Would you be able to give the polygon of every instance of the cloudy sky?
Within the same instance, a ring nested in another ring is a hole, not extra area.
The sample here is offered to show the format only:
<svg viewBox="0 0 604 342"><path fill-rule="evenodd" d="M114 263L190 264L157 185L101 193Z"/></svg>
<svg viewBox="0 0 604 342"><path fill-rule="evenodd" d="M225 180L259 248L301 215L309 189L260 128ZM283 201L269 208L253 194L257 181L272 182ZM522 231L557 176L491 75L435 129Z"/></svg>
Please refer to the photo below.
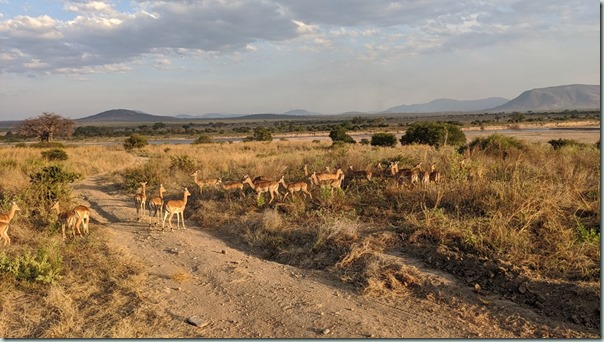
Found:
<svg viewBox="0 0 604 342"><path fill-rule="evenodd" d="M295 108L330 114L351 111L380 111L396 105L423 103L441 97L468 100L499 96L510 99L529 89L575 83L600 84L600 2L596 0L295 0L176 0L156 1L132 0L94 1L40 0L0 0L0 119L20 119L38 116L43 112L54 112L74 119L116 108L139 110L156 115L219 113L282 113Z"/></svg>

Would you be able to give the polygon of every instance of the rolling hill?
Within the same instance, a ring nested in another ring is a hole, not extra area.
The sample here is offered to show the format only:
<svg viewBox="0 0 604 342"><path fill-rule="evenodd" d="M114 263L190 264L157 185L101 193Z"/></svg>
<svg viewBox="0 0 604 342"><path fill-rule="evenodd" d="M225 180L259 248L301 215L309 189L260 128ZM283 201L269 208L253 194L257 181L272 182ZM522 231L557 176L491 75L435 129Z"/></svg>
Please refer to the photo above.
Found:
<svg viewBox="0 0 604 342"><path fill-rule="evenodd" d="M170 116L158 116L145 113L139 111L123 109L114 109L106 111L94 115L74 120L79 123L92 122L147 122L170 121L176 121L180 119Z"/></svg>
<svg viewBox="0 0 604 342"><path fill-rule="evenodd" d="M515 98L506 103L491 109L490 112L530 111L552 111L588 109L596 109L600 108L600 85L590 85L574 84L572 85L567 85L533 89L525 91Z"/></svg>
<svg viewBox="0 0 604 342"><path fill-rule="evenodd" d="M380 113L424 113L447 112L465 112L486 110L506 103L509 100L499 97L492 97L490 98L475 100L458 100L442 98L434 100L430 102L421 104L403 105L392 107Z"/></svg>

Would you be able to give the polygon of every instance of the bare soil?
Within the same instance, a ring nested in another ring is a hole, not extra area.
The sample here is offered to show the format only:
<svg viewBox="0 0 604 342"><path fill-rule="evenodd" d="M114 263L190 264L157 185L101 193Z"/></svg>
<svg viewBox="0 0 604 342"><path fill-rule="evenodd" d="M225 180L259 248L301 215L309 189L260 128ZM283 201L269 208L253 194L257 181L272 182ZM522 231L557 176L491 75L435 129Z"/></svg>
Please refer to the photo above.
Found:
<svg viewBox="0 0 604 342"><path fill-rule="evenodd" d="M132 197L124 194L102 174L74 185L74 191L86 199L92 210L91 232L108 235L111 246L121 250L144 263L147 268L146 288L140 289L158 311L166 312L166 318L176 322L177 329L168 334L158 332L158 336L175 335L183 337L226 338L461 338L600 337L599 293L576 284L559 284L532 281L521 277L513 266L493 261L466 258L458 251L422 246L401 235L401 247L383 257L394 265L412 268L418 280L407 294L373 296L364 294L329 270L302 269L258 258L250 247L207 227L199 226L185 215L187 229L162 232L161 228L150 224L151 219L136 220Z"/></svg>

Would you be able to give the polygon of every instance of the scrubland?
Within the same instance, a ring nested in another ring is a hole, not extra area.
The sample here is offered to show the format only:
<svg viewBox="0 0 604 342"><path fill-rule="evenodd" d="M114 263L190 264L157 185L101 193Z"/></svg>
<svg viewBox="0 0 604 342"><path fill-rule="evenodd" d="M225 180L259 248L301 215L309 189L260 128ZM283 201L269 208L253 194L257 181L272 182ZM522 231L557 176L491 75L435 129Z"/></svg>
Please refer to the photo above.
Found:
<svg viewBox="0 0 604 342"><path fill-rule="evenodd" d="M62 170L83 177L108 172L118 191L133 194L141 181L147 181L147 196L155 195L160 183L167 189L166 198L181 198L184 186L191 190L186 219L233 243L247 246L262 258L303 268L328 270L338 275L342 282L353 284L360 294L370 296L431 295L411 268L390 263L383 255L404 253L422 260L431 267L443 269L470 286L497 293L559 319L570 320L591 329L599 329L599 313L585 308L584 303L599 303L600 269L600 150L593 145L553 148L549 144L497 138L477 142L463 152L448 146L438 149L423 145L388 148L357 145L332 146L326 143L289 142L182 145L150 145L128 154L121 146L65 146L69 158L64 161L48 161L40 156L41 149L0 147L0 210L5 214L14 200L22 207L9 227L13 244L0 250L0 275L3 285L0 295L0 335L6 337L110 337L181 336L169 318L159 315L147 305L141 282L144 266L107 248L107 237L93 227L90 237L62 241L51 206L55 198L72 207L79 201L68 192L40 193L29 177L45 167L59 164ZM201 194L190 173L197 170L200 178L220 177L223 182L262 175L277 180L283 175L286 182L308 181L302 168L305 164L311 172L337 168L372 169L372 181L345 179L341 192L312 187L313 200L299 194L268 204L268 199L258 200L248 187L243 198L233 194L227 197L221 189L205 188ZM412 187L400 186L390 177L384 177L376 164L385 166L397 160L400 168L435 163L443 178L440 183ZM575 291L577 307L562 308L560 299L544 295Z"/></svg>

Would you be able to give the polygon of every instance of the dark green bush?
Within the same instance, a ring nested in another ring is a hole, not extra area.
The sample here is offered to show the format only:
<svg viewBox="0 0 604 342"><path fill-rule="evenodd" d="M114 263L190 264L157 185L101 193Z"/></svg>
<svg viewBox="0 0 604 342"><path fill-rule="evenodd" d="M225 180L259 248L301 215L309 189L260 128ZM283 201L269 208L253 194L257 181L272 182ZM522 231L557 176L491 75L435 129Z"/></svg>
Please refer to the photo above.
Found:
<svg viewBox="0 0 604 342"><path fill-rule="evenodd" d="M549 144L556 150L557 150L564 147L573 146L580 147L584 147L585 145L573 139L566 139L560 138L558 139L553 139L548 141Z"/></svg>
<svg viewBox="0 0 604 342"><path fill-rule="evenodd" d="M468 147L470 151L474 151L478 150L490 155L505 157L511 152L524 151L528 149L527 145L520 140L514 137L501 135L502 134L493 134L484 138L479 137L474 139L473 141L469 143Z"/></svg>
<svg viewBox="0 0 604 342"><path fill-rule="evenodd" d="M124 141L123 145L125 149L125 150L130 151L135 148L139 149L144 147L149 144L148 143L148 139L145 137L139 134L134 133L136 134L133 134Z"/></svg>
<svg viewBox="0 0 604 342"><path fill-rule="evenodd" d="M205 135L200 135L196 140L191 143L194 144L206 144L213 143L213 140L211 136Z"/></svg>
<svg viewBox="0 0 604 342"><path fill-rule="evenodd" d="M415 144L426 144L438 147L446 145L461 146L466 143L466 139L465 135L458 126L450 123L440 122L416 122L409 127L401 138L400 141L402 145Z"/></svg>
<svg viewBox="0 0 604 342"><path fill-rule="evenodd" d="M372 135L371 140L371 145L374 146L395 147L397 144L397 139L395 135L396 134L388 133L376 133Z"/></svg>
<svg viewBox="0 0 604 342"><path fill-rule="evenodd" d="M329 134L329 136L335 144L335 142L341 142L346 143L355 144L356 142L351 136L347 134L347 129L343 126L337 126L337 127L331 130Z"/></svg>
<svg viewBox="0 0 604 342"><path fill-rule="evenodd" d="M37 172L30 175L30 199L35 203L50 203L59 200L68 199L70 196L70 189L68 184L72 183L81 178L80 174L65 171L61 165L50 165Z"/></svg>
<svg viewBox="0 0 604 342"><path fill-rule="evenodd" d="M250 141L265 141L269 142L273 140L272 134L271 130L264 127L255 127L254 130L253 136L248 137L243 140Z"/></svg>
<svg viewBox="0 0 604 342"><path fill-rule="evenodd" d="M51 149L53 150L43 151L41 153L42 157L50 161L56 161L54 160L63 161L69 159L67 154L64 150L60 149Z"/></svg>

